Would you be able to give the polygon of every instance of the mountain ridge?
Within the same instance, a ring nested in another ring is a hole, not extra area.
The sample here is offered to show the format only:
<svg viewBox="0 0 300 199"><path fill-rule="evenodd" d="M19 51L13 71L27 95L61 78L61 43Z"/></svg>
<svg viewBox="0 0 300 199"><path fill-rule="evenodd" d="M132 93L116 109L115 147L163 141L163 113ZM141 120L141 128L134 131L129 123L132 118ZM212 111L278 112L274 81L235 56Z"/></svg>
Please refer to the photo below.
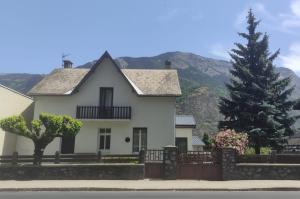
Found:
<svg viewBox="0 0 300 199"><path fill-rule="evenodd" d="M178 70L179 77L183 95L177 99L176 106L178 114L192 114L196 118L197 126L194 132L196 134L210 133L211 134L217 132L217 123L222 117L218 110L218 97L226 95L226 91L224 83L229 81L230 75L229 71L232 67L231 63L227 61L204 57L193 53L185 52L175 51L173 52L168 52L153 56L145 57L119 57L115 59L118 65L122 68L131 68L137 69L141 68L152 69L160 69L164 68L165 62L167 60L171 61L172 67ZM23 93L26 93L30 88L44 77L44 75L34 74L0 74L0 83ZM295 98L300 98L300 79L291 69L280 67L275 68L281 75L283 77L292 76L292 83L295 84L295 91L292 97ZM95 60L79 66L77 68L89 68L97 61Z"/></svg>

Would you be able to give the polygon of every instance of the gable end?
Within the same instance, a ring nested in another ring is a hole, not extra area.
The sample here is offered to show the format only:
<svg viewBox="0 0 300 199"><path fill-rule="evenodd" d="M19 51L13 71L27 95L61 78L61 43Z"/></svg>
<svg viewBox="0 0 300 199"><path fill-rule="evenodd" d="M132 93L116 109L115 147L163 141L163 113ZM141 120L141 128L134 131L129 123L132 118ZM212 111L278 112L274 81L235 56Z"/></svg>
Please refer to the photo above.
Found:
<svg viewBox="0 0 300 199"><path fill-rule="evenodd" d="M113 64L121 75L135 92L137 94L138 94L136 90L132 85L127 78L123 73L117 64L107 51L104 52L104 53L91 68L89 71L82 79L79 83L73 90L70 94L70 95L75 93L79 91L79 89L84 82L86 82L89 77L94 73L98 66L102 63L105 58L108 58Z"/></svg>

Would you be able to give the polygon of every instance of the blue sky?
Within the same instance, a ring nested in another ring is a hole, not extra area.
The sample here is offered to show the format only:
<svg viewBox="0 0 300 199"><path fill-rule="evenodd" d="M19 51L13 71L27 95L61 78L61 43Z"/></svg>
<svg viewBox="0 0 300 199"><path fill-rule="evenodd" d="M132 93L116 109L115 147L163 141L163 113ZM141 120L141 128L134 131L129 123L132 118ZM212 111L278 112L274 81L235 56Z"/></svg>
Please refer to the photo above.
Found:
<svg viewBox="0 0 300 199"><path fill-rule="evenodd" d="M259 30L270 34L270 43L271 51L281 48L281 54L275 63L279 66L289 67L295 71L300 71L300 0L209 0L111 0L107 1L95 0L50 0L46 1L34 0L19 1L15 0L0 0L0 73L22 72L29 73L49 73L52 69L61 65L61 53L71 54L68 58L72 60L76 66L98 58L107 49L113 57L126 56L151 56L170 51L180 51L196 53L203 56L221 59L228 59L228 51L233 47L233 43L241 40L236 33L245 29L245 16L248 9L252 7L257 17L262 20Z"/></svg>

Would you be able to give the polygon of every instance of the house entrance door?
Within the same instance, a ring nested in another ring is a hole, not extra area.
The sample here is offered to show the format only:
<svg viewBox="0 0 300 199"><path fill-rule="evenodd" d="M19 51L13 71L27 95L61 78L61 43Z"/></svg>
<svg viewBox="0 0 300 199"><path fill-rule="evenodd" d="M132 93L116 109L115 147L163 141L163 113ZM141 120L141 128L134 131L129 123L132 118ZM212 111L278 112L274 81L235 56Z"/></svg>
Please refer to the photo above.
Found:
<svg viewBox="0 0 300 199"><path fill-rule="evenodd" d="M187 151L187 138L179 137L177 137L175 141L175 145L177 146L179 153L186 153Z"/></svg>
<svg viewBox="0 0 300 199"><path fill-rule="evenodd" d="M61 142L61 153L64 154L69 154L74 153L75 140L75 136L63 136Z"/></svg>

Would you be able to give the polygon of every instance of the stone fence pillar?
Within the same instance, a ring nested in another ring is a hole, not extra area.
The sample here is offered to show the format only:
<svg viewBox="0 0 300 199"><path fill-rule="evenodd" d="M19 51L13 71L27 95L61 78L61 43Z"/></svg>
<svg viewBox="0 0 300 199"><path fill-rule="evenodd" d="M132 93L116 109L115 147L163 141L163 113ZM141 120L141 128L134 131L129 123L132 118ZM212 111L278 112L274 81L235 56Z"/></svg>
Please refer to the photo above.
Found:
<svg viewBox="0 0 300 199"><path fill-rule="evenodd" d="M139 156L139 163L141 164L145 163L145 151L143 148L141 151L140 149Z"/></svg>
<svg viewBox="0 0 300 199"><path fill-rule="evenodd" d="M236 169L236 165L237 159L236 161L237 155L235 149L229 148L223 148L222 151L222 176L223 180L231 180L234 178Z"/></svg>
<svg viewBox="0 0 300 199"><path fill-rule="evenodd" d="M17 165L18 163L18 152L13 152L12 157L12 163L11 161L12 165Z"/></svg>
<svg viewBox="0 0 300 199"><path fill-rule="evenodd" d="M60 152L58 151L56 151L55 154L54 164L59 164L60 162Z"/></svg>
<svg viewBox="0 0 300 199"><path fill-rule="evenodd" d="M276 163L277 161L277 151L275 150L271 150L270 155L271 160L269 161L272 163Z"/></svg>
<svg viewBox="0 0 300 199"><path fill-rule="evenodd" d="M166 146L165 148L164 146L163 159L163 178L167 180L174 180L176 179L177 165L177 147L175 146Z"/></svg>
<svg viewBox="0 0 300 199"><path fill-rule="evenodd" d="M98 163L102 162L102 154L100 150L99 150L97 154L97 161Z"/></svg>

